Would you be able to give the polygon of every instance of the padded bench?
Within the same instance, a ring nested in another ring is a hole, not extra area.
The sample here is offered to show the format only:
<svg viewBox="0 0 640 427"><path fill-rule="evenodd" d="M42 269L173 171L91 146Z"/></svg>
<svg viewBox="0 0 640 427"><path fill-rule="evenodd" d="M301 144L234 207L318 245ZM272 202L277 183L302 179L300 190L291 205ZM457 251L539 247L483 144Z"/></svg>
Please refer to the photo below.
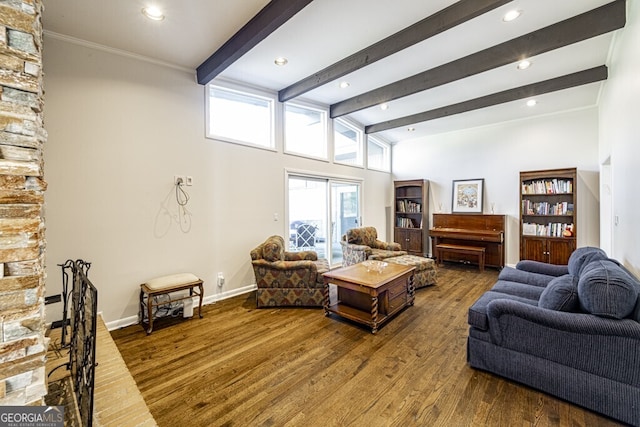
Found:
<svg viewBox="0 0 640 427"><path fill-rule="evenodd" d="M478 257L478 263L480 272L484 271L485 259L485 247L468 246L451 244L437 244L436 247L436 257L440 266L443 261L443 254L448 253L468 255L473 255Z"/></svg>
<svg viewBox="0 0 640 427"><path fill-rule="evenodd" d="M402 255L384 259L384 262L394 263L403 265L414 266L415 268L413 275L413 280L414 288L416 289L436 284L437 273L434 260L433 259L412 255Z"/></svg>
<svg viewBox="0 0 640 427"><path fill-rule="evenodd" d="M203 295L203 281L196 276L190 273L181 273L155 278L141 285L140 294L140 323L146 331L147 335L151 334L153 327L154 307L164 305L191 298L195 295L199 297L198 312L200 318L203 317L201 311ZM171 298L170 294L174 292L182 291L189 290L189 295L175 298ZM170 295L168 300L156 302L155 297L164 294ZM144 322L144 313L145 309L147 322Z"/></svg>

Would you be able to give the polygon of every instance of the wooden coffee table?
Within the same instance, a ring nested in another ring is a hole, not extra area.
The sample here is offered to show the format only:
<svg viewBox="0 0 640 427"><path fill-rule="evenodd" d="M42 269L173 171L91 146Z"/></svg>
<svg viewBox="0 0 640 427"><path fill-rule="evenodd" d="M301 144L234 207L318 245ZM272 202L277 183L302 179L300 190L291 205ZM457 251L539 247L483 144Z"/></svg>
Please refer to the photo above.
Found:
<svg viewBox="0 0 640 427"><path fill-rule="evenodd" d="M405 307L413 304L415 299L412 273L416 267L389 263L381 273L369 271L360 263L324 273L324 304L325 316L333 313L356 322L370 326L374 335L377 331L379 326ZM330 293L330 285L335 285L337 289L337 297L333 302Z"/></svg>

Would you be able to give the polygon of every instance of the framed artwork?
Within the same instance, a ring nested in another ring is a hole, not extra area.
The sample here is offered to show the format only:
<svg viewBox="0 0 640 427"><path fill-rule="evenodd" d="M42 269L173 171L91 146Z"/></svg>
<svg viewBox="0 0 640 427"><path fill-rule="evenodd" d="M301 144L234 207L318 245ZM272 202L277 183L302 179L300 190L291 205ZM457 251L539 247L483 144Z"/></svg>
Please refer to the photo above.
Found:
<svg viewBox="0 0 640 427"><path fill-rule="evenodd" d="M472 179L470 180L453 180L453 186L452 209L453 213L483 213L483 193L484 179Z"/></svg>

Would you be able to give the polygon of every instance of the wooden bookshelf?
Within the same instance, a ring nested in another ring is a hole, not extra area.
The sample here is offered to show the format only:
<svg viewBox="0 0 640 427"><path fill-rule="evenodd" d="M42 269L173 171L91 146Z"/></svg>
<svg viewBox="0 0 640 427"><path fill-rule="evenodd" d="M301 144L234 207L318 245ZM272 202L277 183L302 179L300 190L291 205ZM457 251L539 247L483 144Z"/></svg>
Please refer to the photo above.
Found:
<svg viewBox="0 0 640 427"><path fill-rule="evenodd" d="M394 200L395 204L394 227L394 241L401 244L403 250L411 254L421 256L427 256L428 248L428 232L429 228L428 219L428 198L429 180L403 180L394 182Z"/></svg>
<svg viewBox="0 0 640 427"><path fill-rule="evenodd" d="M577 223L577 209L576 196L577 172L576 168L520 172L520 260L534 260L554 264L567 264L569 257L576 247Z"/></svg>

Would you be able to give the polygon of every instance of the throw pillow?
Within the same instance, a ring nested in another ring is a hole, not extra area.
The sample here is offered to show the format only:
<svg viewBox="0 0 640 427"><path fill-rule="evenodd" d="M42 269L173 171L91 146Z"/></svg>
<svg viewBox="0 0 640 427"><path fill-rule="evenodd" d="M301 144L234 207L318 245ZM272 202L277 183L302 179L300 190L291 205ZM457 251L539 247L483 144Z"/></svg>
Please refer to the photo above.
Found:
<svg viewBox="0 0 640 427"><path fill-rule="evenodd" d="M267 239L263 245L263 258L268 261L273 262L277 261L284 260L284 253L283 240L278 236L272 236Z"/></svg>
<svg viewBox="0 0 640 427"><path fill-rule="evenodd" d="M578 284L578 280L576 276L569 274L557 277L551 280L540 296L538 303L539 307L558 311L573 312L579 311Z"/></svg>
<svg viewBox="0 0 640 427"><path fill-rule="evenodd" d="M598 316L618 319L622 319L630 315L634 310L638 296L638 289L634 279L611 259L602 261L593 261L584 267L578 283L578 293L581 306L588 312Z"/></svg>
<svg viewBox="0 0 640 427"><path fill-rule="evenodd" d="M568 263L568 273L579 277L583 267L592 261L607 259L608 258L606 254L602 249L594 247L586 247L577 248L570 256Z"/></svg>

